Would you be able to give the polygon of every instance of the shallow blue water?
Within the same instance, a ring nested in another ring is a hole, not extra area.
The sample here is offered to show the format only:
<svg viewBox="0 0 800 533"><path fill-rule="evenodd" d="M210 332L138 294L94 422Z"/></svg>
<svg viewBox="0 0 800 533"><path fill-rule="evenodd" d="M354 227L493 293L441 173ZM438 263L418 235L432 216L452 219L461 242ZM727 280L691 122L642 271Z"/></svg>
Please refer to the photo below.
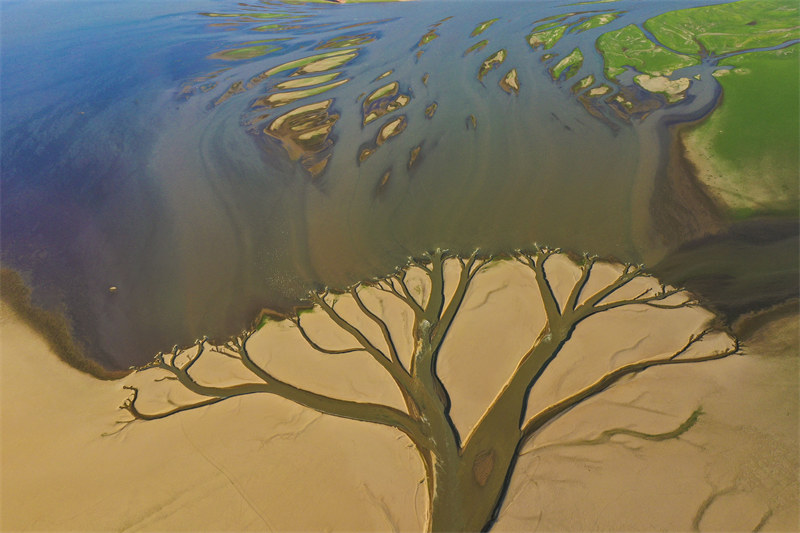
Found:
<svg viewBox="0 0 800 533"><path fill-rule="evenodd" d="M712 107L718 90L712 78L693 84L686 102L629 125L605 107L603 121L591 116L570 91L573 82L591 73L603 82L601 59L592 44L600 33L642 21L661 12L710 2L644 2L636 0L580 6L559 2L424 2L348 5L289 5L278 2L243 4L231 1L129 2L50 2L37 0L2 4L2 262L21 271L34 290L35 303L65 312L90 355L112 368L147 361L155 351L205 335L225 336L245 326L262 306L286 308L315 285L343 286L387 271L431 247L504 251L537 242L637 261L657 262L669 249L653 230L648 206L654 182L666 156L662 117L693 117ZM297 78L288 70L259 80L258 75L278 65L332 50L338 39L358 37L353 60L332 70L346 84L273 110L252 107L258 99L282 91L277 85ZM327 161L324 171L314 177L286 144L263 130L285 111L329 99L335 123L328 138ZM552 81L542 50L533 51L525 39L537 19L577 11L569 21L598 12L621 12L619 18L603 28L567 35L549 52L562 57L579 45L586 55L583 67L570 81ZM394 80L410 101L403 108L365 125L362 108L365 95ZM374 146L380 126L402 114L408 126L360 163L361 149ZM500 48L507 51L505 63L478 81L480 64ZM497 83L513 67L518 71L519 95L507 94ZM478 22L500 19L479 36L469 37ZM465 55L467 48L483 38L490 42L485 49ZM239 81L242 91L219 101ZM438 37L425 44L420 41L432 29ZM409 169L410 153L418 146L420 154ZM434 102L438 106L431 119L424 112ZM254 45L266 54L240 51ZM708 64L690 72L708 74Z"/></svg>

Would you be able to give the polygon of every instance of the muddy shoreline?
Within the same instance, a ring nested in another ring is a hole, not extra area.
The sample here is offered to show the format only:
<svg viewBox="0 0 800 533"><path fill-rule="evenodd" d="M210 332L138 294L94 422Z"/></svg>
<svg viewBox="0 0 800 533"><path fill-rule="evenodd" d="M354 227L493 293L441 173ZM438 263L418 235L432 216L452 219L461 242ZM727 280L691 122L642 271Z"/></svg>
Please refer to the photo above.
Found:
<svg viewBox="0 0 800 533"><path fill-rule="evenodd" d="M698 295L704 303L723 316L731 324L743 316L765 310L797 298L800 288L800 228L795 217L764 217L736 220L726 215L699 179L694 165L687 157L682 134L703 122L721 104L723 96L720 90L711 109L687 121L664 119L667 145L666 163L655 183L653 196L650 200L654 238L659 239L669 251L664 258L649 269L663 281L684 287Z"/></svg>
<svg viewBox="0 0 800 533"><path fill-rule="evenodd" d="M731 324L740 317L767 309L797 297L800 287L798 281L800 249L800 234L796 219L766 218L737 221L727 218L698 179L693 165L686 157L681 133L700 123L720 104L722 93L716 95L713 104L697 111L692 117L668 115L662 119L659 136L663 145L661 171L654 179L652 196L649 201L651 215L650 226L651 240L660 244L668 251L658 263L647 268L663 282L686 288L699 296L703 303L721 315ZM91 347L83 347L82 340L76 337L76 325L70 323L69 315L50 309L41 309L30 301L30 292L21 276L4 267L2 298L14 308L23 320L43 335L55 353L71 366L102 379L113 379L127 373L122 369L108 369L91 356ZM253 320L259 313L254 306L252 314Z"/></svg>

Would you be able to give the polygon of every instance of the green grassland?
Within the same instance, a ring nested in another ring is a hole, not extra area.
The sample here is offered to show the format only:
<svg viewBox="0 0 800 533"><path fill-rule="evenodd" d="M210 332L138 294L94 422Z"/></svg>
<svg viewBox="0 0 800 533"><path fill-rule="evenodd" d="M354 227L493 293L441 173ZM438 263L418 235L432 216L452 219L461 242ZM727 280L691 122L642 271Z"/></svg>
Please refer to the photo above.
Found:
<svg viewBox="0 0 800 533"><path fill-rule="evenodd" d="M714 155L705 180L717 193L735 216L748 216L753 214L776 213L798 214L798 165L800 155L800 44L776 51L747 53L724 60L719 64L734 67L731 72L718 78L724 90L722 104L703 123L684 137L689 146L701 146L705 152Z"/></svg>
<svg viewBox="0 0 800 533"><path fill-rule="evenodd" d="M209 57L216 59L230 60L232 61L250 59L271 53L279 50L282 48L273 44L262 44L265 43L274 43L276 40L272 40L257 41L242 43L244 46L237 48L229 49L218 52Z"/></svg>
<svg viewBox="0 0 800 533"><path fill-rule="evenodd" d="M689 54L700 54L701 46L711 53L720 54L759 47L767 47L779 45L791 39L800 38L800 4L795 0L745 0L734 3L686 9L669 12L647 20L645 26L662 44L676 51Z"/></svg>
<svg viewBox="0 0 800 533"><path fill-rule="evenodd" d="M625 71L625 66L630 66L642 73L656 76L663 75L670 75L674 70L700 63L698 58L678 54L671 52L649 40L637 26L629 25L618 30L605 33L596 41L597 48L604 58L606 76L613 81L618 75Z"/></svg>
<svg viewBox="0 0 800 533"><path fill-rule="evenodd" d="M543 46L545 50L550 49L564 34L566 30L566 26L562 25L550 29L539 31L535 31L527 36L528 43L534 50L541 46Z"/></svg>
<svg viewBox="0 0 800 533"><path fill-rule="evenodd" d="M471 33L469 37L474 37L479 35L489 28L492 24L498 20L498 18L495 18L479 23Z"/></svg>
<svg viewBox="0 0 800 533"><path fill-rule="evenodd" d="M575 75L583 64L583 55L579 48L575 48L570 54L565 57L555 66L551 70L551 75L554 80L558 80L565 72L565 79L568 79Z"/></svg>
<svg viewBox="0 0 800 533"><path fill-rule="evenodd" d="M619 17L619 13L606 13L592 16L587 18L581 22L571 30L577 33L579 33L603 26L613 21Z"/></svg>

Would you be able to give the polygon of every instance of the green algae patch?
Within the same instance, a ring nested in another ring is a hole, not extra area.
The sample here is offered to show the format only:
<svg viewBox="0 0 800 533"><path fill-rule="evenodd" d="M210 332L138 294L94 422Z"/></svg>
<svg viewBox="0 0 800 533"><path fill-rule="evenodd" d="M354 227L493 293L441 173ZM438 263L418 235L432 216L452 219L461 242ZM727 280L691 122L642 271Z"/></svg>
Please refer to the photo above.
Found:
<svg viewBox="0 0 800 533"><path fill-rule="evenodd" d="M562 74L564 75L564 79L568 79L575 75L582 66L584 57L579 48L575 48L569 55L565 57L550 70L552 79L557 80L561 78Z"/></svg>
<svg viewBox="0 0 800 533"><path fill-rule="evenodd" d="M554 28L546 30L533 32L527 36L527 40L530 46L535 50L541 46L546 50L552 48L564 34L566 30L566 26L560 25Z"/></svg>
<svg viewBox="0 0 800 533"><path fill-rule="evenodd" d="M700 63L698 58L683 55L672 52L656 44L647 38L637 26L632 24L620 29L605 33L597 39L596 45L604 60L606 76L612 80L625 71L627 66L632 67L641 73L656 76L669 76L676 70Z"/></svg>
<svg viewBox="0 0 800 533"><path fill-rule="evenodd" d="M431 29L425 34L421 37L419 42L418 42L417 46L421 47L431 42L439 37L435 29Z"/></svg>
<svg viewBox="0 0 800 533"><path fill-rule="evenodd" d="M256 41L245 43L241 47L229 49L214 53L209 57L212 59L219 59L231 61L244 60L262 56L277 51L281 50L281 46L273 44L276 40L266 40L264 41Z"/></svg>
<svg viewBox="0 0 800 533"><path fill-rule="evenodd" d="M377 37L374 33L365 33L367 34L337 36L326 41L316 46L315 49L323 50L326 49L337 49L342 48L355 47L370 43L375 41Z"/></svg>
<svg viewBox="0 0 800 533"><path fill-rule="evenodd" d="M484 48L488 45L488 40L484 39L474 44L464 51L463 55L465 55L465 56L473 52L482 50Z"/></svg>
<svg viewBox="0 0 800 533"><path fill-rule="evenodd" d="M800 44L775 51L749 53L724 60L719 64L734 67L730 74L717 78L723 89L723 102L704 122L683 135L688 157L697 169L698 177L731 215L739 218L767 214L798 214L798 165L800 151Z"/></svg>
<svg viewBox="0 0 800 533"><path fill-rule="evenodd" d="M645 22L645 26L663 45L679 52L691 54L701 53L704 49L713 54L719 54L755 48L776 46L793 39L800 39L800 5L794 0L750 0L726 4L678 10L659 15Z"/></svg>
<svg viewBox="0 0 800 533"><path fill-rule="evenodd" d="M474 28L469 37L475 37L481 34L500 18L495 18L480 23Z"/></svg>
<svg viewBox="0 0 800 533"><path fill-rule="evenodd" d="M507 53L505 49L501 49L485 60L482 64L479 70L477 77L480 82L483 78L489 72L497 67L504 62L506 57Z"/></svg>

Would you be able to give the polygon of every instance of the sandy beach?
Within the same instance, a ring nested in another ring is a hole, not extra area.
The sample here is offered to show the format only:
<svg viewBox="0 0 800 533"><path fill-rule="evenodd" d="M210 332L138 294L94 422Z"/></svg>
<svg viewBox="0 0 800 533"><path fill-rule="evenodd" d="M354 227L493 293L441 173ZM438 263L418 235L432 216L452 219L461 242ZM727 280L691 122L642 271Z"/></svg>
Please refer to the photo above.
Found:
<svg viewBox="0 0 800 533"><path fill-rule="evenodd" d="M159 420L120 425L127 417L118 407L131 393L122 386L135 384L148 399L142 410L188 400L144 372L115 381L102 381L76 371L58 359L41 339L5 305L0 323L2 346L2 531L419 531L424 528L426 502L423 465L408 438L393 428L327 416L274 396L256 393ZM798 529L798 323L795 315L768 322L744 339L744 353L711 362L650 369L585 402L544 428L522 450L494 531L689 531L740 530L785 531ZM440 358L440 372L453 400L453 421L466 434L501 386L543 318L530 303L537 289L524 265L505 260L478 274ZM529 401L530 413L616 364L673 350L685 342L686 331L700 326L710 315L689 307L676 316L654 309L606 313L577 330L569 352L548 370ZM402 401L376 366L354 354L333 356L316 353L300 340L288 321L271 322L252 338L251 352L274 373L336 397L402 406ZM696 409L703 408L697 423L678 437L655 442L621 433L591 444L607 430L619 428L654 434L675 429ZM577 269L564 256L556 256L548 269L557 293L575 282ZM221 364L204 369L217 380L231 384L247 377L234 367ZM400 307L383 309L398 332L409 325ZM612 354L585 365L586 353ZM331 332L319 342L347 342ZM320 318L311 313L307 328Z"/></svg>

